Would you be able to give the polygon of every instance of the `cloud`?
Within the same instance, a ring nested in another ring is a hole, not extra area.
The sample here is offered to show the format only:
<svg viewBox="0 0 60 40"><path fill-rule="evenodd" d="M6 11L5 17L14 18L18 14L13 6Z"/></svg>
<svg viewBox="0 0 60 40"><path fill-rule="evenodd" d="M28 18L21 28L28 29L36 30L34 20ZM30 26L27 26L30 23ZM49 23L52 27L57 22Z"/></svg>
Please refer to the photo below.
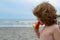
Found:
<svg viewBox="0 0 60 40"><path fill-rule="evenodd" d="M59 4L60 2L59 0L48 0L49 2L55 6L60 6Z"/></svg>

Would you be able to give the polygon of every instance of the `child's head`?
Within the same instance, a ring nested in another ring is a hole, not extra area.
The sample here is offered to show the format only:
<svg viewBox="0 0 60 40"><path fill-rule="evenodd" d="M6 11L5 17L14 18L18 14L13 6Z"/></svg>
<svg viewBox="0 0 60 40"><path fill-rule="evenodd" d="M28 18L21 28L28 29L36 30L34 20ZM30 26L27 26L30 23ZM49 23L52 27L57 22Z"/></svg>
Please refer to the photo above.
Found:
<svg viewBox="0 0 60 40"><path fill-rule="evenodd" d="M38 19L40 19L41 22L46 25L49 26L57 23L56 17L57 19L56 9L54 8L55 7L50 4L51 3L46 2L44 2L42 3L38 5L36 5L38 6L34 8L33 13Z"/></svg>

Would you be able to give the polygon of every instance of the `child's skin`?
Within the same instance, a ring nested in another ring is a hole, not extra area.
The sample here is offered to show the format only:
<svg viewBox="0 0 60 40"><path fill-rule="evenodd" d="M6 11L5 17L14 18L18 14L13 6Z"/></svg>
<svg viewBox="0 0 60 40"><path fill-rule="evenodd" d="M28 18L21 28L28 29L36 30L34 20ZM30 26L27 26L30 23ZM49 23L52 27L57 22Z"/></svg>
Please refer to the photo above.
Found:
<svg viewBox="0 0 60 40"><path fill-rule="evenodd" d="M60 40L60 35L59 26L56 24L54 24L50 26L45 26L43 29L43 31L39 31L39 29L34 29L39 40ZM40 22L41 22L41 21L40 20Z"/></svg>
<svg viewBox="0 0 60 40"><path fill-rule="evenodd" d="M60 40L60 35L59 26L56 24L52 25L50 27L46 26L45 27L43 31L41 32L40 33L40 40Z"/></svg>

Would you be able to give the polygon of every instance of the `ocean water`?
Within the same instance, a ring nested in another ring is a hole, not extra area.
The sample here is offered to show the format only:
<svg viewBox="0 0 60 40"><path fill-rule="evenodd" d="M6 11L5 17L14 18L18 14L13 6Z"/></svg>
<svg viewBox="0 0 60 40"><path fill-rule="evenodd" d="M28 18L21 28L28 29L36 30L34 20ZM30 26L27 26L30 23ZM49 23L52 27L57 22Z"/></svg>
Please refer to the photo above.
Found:
<svg viewBox="0 0 60 40"><path fill-rule="evenodd" d="M32 27L33 25L32 24L36 21L38 20L34 19L7 19L9 20L5 19L0 19L0 27ZM57 19L58 21L60 25L60 18Z"/></svg>
<svg viewBox="0 0 60 40"><path fill-rule="evenodd" d="M0 27L32 27L32 24L37 20L29 19L15 19L17 20L9 19L11 20L4 19L0 19Z"/></svg>

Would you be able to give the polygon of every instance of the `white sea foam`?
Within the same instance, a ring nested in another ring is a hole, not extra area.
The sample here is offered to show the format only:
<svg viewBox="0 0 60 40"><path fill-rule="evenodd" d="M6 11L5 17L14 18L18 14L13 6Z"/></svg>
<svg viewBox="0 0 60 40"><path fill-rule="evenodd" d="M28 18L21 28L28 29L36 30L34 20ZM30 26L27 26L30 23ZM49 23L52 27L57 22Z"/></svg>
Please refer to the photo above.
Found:
<svg viewBox="0 0 60 40"><path fill-rule="evenodd" d="M0 27L32 27L32 25L36 20L31 19L33 20L31 20L27 19L29 20L25 19L27 20L23 19L25 20L0 20ZM60 24L60 18L57 19Z"/></svg>
<svg viewBox="0 0 60 40"><path fill-rule="evenodd" d="M33 22L37 21L35 20L0 20L0 27L32 27Z"/></svg>

